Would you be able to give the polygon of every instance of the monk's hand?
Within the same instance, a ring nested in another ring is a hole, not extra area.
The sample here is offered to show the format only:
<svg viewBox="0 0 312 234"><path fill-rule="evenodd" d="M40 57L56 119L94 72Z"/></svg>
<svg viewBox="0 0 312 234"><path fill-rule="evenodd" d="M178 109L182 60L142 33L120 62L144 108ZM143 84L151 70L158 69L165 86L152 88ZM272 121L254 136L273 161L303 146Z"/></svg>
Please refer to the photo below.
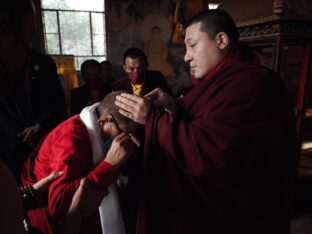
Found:
<svg viewBox="0 0 312 234"><path fill-rule="evenodd" d="M130 118L131 119L135 122L141 124L145 124L146 122L146 117L151 107L151 101L146 99L145 98L130 94L124 93L121 94L116 96L116 99L115 104L120 108L119 112L126 117Z"/></svg>
<svg viewBox="0 0 312 234"><path fill-rule="evenodd" d="M159 88L156 88L144 96L145 99L151 101L153 104L154 105L160 108L164 108L164 110L171 114L175 114L177 111L177 107L174 98L170 95L165 92Z"/></svg>
<svg viewBox="0 0 312 234"><path fill-rule="evenodd" d="M101 203L104 197L108 194L108 190L100 191L92 189L91 189L87 179L86 178L82 178L79 186L72 199L72 201L69 209L67 213L68 216L78 216L82 219L87 217L97 210Z"/></svg>
<svg viewBox="0 0 312 234"><path fill-rule="evenodd" d="M131 135L124 133L120 133L119 135L115 137L113 141L111 146L106 155L105 161L112 165L116 170L120 170L119 169L133 152L137 146L135 144L131 139Z"/></svg>

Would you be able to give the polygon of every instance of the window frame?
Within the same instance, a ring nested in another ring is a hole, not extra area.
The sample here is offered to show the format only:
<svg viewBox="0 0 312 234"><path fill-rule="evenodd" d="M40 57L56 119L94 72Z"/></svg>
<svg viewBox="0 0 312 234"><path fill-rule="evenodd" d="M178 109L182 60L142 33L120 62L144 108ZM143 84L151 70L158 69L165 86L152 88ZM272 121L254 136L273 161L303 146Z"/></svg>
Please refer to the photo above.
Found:
<svg viewBox="0 0 312 234"><path fill-rule="evenodd" d="M47 53L52 56L73 55L75 58L76 69L80 71L80 66L81 62L78 62L85 57L86 59L91 58L98 60L106 60L108 56L107 47L107 40L108 34L107 30L107 26L106 6L104 11L77 10L63 9L57 9L45 8L41 8L42 13L43 29L44 42ZM75 54L68 54L63 52L62 46L63 40L62 42L62 37L60 21L60 12L88 13L88 17L90 33L90 38L91 54L87 55ZM45 12L55 12L56 14L57 33L47 33L46 30ZM92 25L93 24L92 19L92 14L102 14L103 18L103 34L94 33ZM57 35L58 39L58 49L60 53L49 53L47 40L47 35ZM104 50L102 54L94 54L94 39L96 35L103 35L104 40L102 41Z"/></svg>

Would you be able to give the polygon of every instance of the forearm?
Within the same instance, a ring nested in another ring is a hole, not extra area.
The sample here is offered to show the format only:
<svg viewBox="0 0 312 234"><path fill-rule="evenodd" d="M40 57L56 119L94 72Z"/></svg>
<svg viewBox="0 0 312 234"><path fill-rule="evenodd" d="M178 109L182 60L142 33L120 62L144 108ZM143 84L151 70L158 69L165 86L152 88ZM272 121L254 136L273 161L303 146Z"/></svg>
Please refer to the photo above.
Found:
<svg viewBox="0 0 312 234"><path fill-rule="evenodd" d="M117 171L108 163L106 161L102 161L96 168L87 175L87 178L90 183L90 186L95 189L101 191L106 190L108 186L114 182L117 179L118 175Z"/></svg>
<svg viewBox="0 0 312 234"><path fill-rule="evenodd" d="M72 198L77 189L78 189L81 178L78 178L72 181L68 181L64 180L60 182L56 182L52 183L49 190L48 201L48 205L49 211L52 217L59 221L64 221L71 204Z"/></svg>

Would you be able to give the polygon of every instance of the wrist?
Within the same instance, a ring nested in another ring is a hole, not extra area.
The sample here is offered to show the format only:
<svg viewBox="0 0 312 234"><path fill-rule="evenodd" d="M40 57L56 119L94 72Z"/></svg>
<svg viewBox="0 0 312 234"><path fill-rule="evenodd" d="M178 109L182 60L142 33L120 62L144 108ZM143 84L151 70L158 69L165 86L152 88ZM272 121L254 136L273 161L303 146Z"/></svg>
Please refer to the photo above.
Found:
<svg viewBox="0 0 312 234"><path fill-rule="evenodd" d="M121 164L116 162L113 160L108 159L110 158L105 158L104 161L109 164L114 172L118 172L119 170L120 165L118 164Z"/></svg>
<svg viewBox="0 0 312 234"><path fill-rule="evenodd" d="M25 210L35 209L37 207L37 203L36 199L37 197L37 192L32 185L28 185L24 186L20 186L18 189L19 193L20 193L24 204Z"/></svg>

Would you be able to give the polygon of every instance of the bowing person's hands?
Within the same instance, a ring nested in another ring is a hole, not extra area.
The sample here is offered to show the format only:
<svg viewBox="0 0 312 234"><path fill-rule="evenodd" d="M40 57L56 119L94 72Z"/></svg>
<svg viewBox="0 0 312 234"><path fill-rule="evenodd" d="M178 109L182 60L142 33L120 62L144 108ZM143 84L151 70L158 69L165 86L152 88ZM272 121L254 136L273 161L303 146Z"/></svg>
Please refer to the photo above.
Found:
<svg viewBox="0 0 312 234"><path fill-rule="evenodd" d="M132 136L123 132L114 138L114 139L111 146L106 155L105 161L112 165L116 170L120 170L119 169L134 151L135 150L137 146L136 145L131 138Z"/></svg>

